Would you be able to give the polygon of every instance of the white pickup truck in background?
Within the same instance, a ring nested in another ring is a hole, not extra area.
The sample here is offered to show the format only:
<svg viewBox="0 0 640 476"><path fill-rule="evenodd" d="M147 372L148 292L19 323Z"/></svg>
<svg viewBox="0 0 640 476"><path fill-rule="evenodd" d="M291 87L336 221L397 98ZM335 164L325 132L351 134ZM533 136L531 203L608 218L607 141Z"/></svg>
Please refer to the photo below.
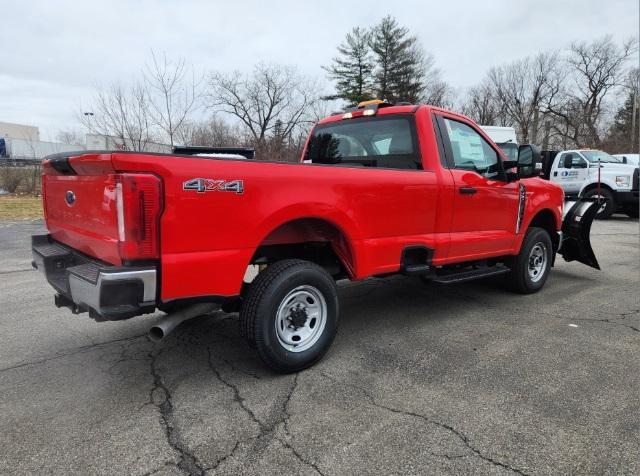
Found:
<svg viewBox="0 0 640 476"><path fill-rule="evenodd" d="M639 172L638 166L623 162L622 157L615 157L601 150L568 150L557 153L549 170L548 179L559 184L564 189L566 197L584 197L599 198L602 203L595 218L604 219L608 218L614 213L620 211L633 218L638 218L639 196L638 188Z"/></svg>
<svg viewBox="0 0 640 476"><path fill-rule="evenodd" d="M598 198L602 203L595 218L606 219L616 212L622 212L633 218L638 218L639 213L638 182L638 154L622 154L614 156L599 150L578 149L580 150L550 151L543 151L542 158L543 162L535 165L541 177L557 183L564 189L566 198L570 200L577 197ZM484 125L480 127L504 152L511 161L518 157L518 145L515 128L511 127L492 126Z"/></svg>
<svg viewBox="0 0 640 476"><path fill-rule="evenodd" d="M626 153L622 154L614 154L614 158L615 157L622 159L623 163L639 166L640 164L640 154L636 153Z"/></svg>

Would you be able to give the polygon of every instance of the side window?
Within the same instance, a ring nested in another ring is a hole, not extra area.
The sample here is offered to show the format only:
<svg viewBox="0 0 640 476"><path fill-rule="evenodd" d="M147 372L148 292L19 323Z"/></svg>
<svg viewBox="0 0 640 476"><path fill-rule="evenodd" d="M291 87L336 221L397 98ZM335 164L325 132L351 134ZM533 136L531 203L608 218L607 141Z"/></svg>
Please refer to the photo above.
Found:
<svg viewBox="0 0 640 476"><path fill-rule="evenodd" d="M473 171L488 178L494 178L500 175L500 171L499 160L497 152L472 128L464 123L444 118L445 125L451 146L453 156L454 168Z"/></svg>
<svg viewBox="0 0 640 476"><path fill-rule="evenodd" d="M565 168L565 161L567 156L571 156L571 168L588 168L588 162L584 158L579 155L575 153L564 153L559 159L558 164L558 168Z"/></svg>

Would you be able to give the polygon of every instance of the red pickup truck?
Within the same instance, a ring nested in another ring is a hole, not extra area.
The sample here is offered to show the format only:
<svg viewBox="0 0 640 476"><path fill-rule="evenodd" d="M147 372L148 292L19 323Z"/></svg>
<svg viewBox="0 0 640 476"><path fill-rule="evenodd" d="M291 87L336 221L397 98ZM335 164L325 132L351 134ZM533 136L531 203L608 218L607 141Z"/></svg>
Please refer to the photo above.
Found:
<svg viewBox="0 0 640 476"><path fill-rule="evenodd" d="M299 164L222 157L100 151L59 154L45 158L42 185L47 234L32 237L33 262L56 290L55 303L76 313L86 311L97 321L125 319L159 309L168 312L167 322L159 319L155 337L161 337L179 321L210 310L213 305L239 310L241 331L266 364L277 371L292 372L312 365L326 353L337 331L339 312L337 279L359 280L402 273L441 285L505 274L507 286L520 293L537 292L544 284L558 251L567 260L599 267L588 240L595 209L587 199L565 206L561 187L533 176L536 151L532 146L521 146L518 161L507 161L502 152L473 121L461 115L431 106L395 105L374 101L322 120L312 129Z"/></svg>

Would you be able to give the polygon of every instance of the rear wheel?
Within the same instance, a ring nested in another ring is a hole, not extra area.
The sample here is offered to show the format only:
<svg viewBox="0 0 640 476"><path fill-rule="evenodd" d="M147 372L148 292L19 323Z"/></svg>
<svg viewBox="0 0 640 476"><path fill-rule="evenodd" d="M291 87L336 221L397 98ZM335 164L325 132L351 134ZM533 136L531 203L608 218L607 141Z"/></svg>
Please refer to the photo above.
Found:
<svg viewBox="0 0 640 476"><path fill-rule="evenodd" d="M511 267L511 271L507 276L507 285L513 291L524 294L532 293L536 292L542 288L547 280L551 265L553 251L551 239L547 231L541 228L535 227L531 227L527 232L525 237L519 254L515 257Z"/></svg>
<svg viewBox="0 0 640 476"><path fill-rule="evenodd" d="M299 371L312 365L323 357L332 343L337 331L339 308L336 285L331 276L321 267L311 262L300 260L283 260L270 265L256 277L245 297L240 314L241 328L250 344L254 346L263 362L277 372L286 373Z"/></svg>
<svg viewBox="0 0 640 476"><path fill-rule="evenodd" d="M613 194L608 188L601 188L599 192L597 188L587 191L584 195L585 198L598 198L598 210L595 217L597 219L608 219L616 210L617 205Z"/></svg>

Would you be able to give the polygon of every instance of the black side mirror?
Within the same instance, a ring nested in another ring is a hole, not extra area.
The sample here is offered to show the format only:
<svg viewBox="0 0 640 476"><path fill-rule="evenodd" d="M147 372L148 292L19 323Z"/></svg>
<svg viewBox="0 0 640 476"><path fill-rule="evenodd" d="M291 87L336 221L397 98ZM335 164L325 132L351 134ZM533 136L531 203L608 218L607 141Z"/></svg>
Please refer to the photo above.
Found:
<svg viewBox="0 0 640 476"><path fill-rule="evenodd" d="M628 162L628 160L626 156L622 156L622 162L623 164L627 164Z"/></svg>
<svg viewBox="0 0 640 476"><path fill-rule="evenodd" d="M541 155L539 147L529 144L519 146L517 164L520 178L525 178L537 176L536 164L541 164Z"/></svg>
<svg viewBox="0 0 640 476"><path fill-rule="evenodd" d="M568 169L572 168L573 164L573 155L572 153L568 153L563 156L563 168L567 168Z"/></svg>

